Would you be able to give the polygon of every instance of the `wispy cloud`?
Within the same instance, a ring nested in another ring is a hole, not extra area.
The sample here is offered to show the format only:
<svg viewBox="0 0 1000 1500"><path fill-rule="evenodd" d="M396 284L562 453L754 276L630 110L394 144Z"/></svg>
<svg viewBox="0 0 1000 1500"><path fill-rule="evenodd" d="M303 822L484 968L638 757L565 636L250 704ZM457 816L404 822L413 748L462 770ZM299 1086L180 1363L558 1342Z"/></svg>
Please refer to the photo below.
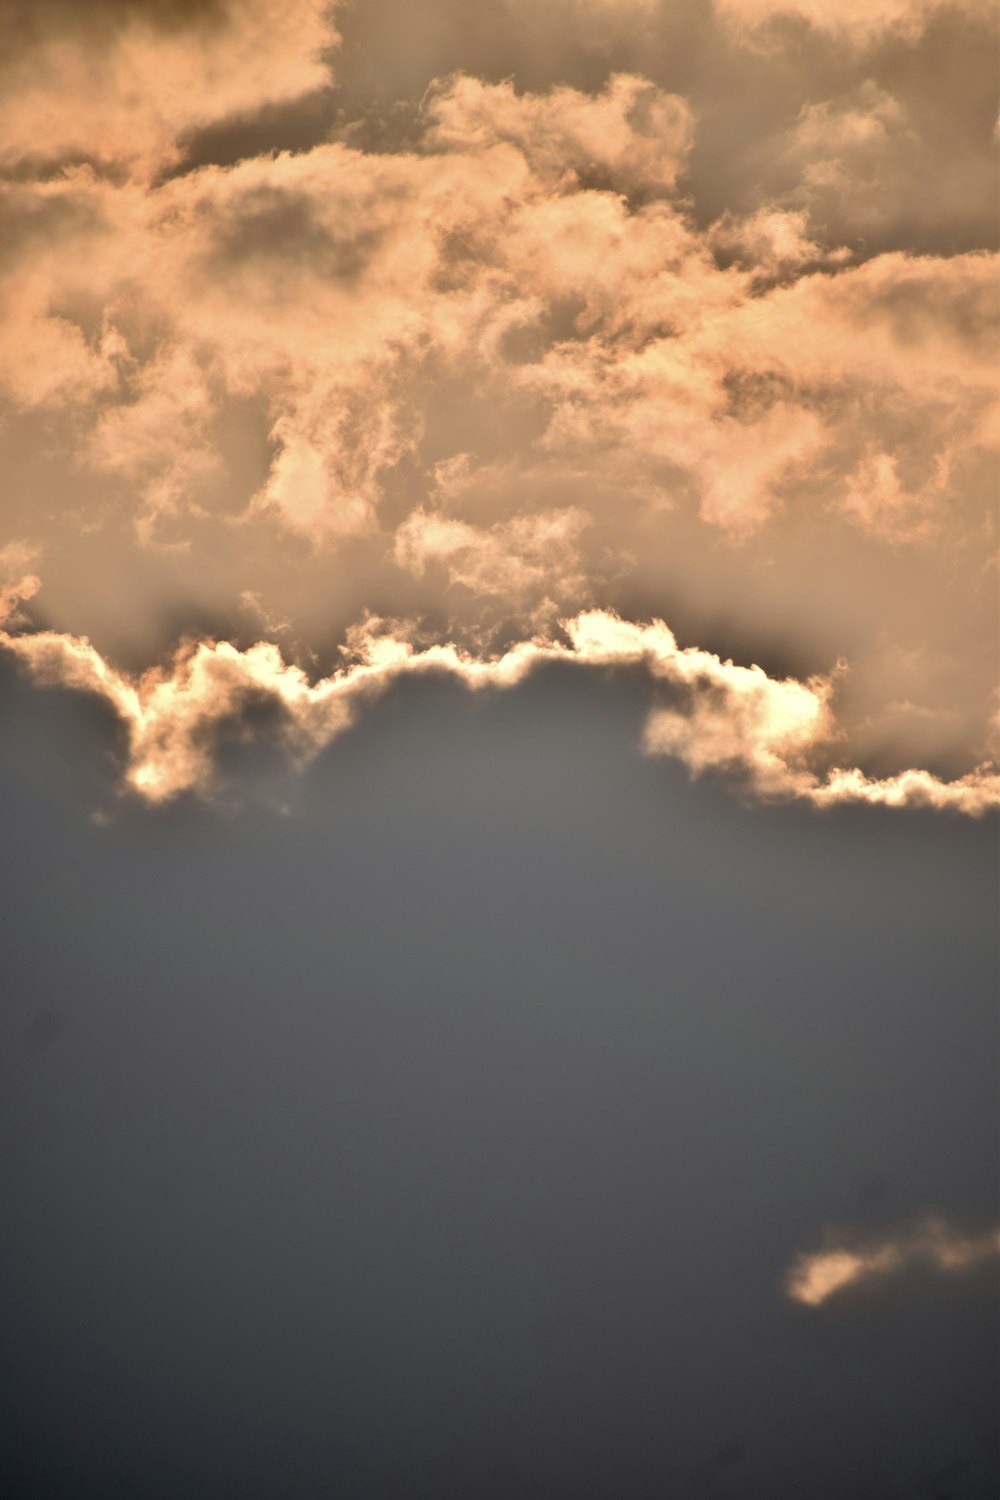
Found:
<svg viewBox="0 0 1000 1500"><path fill-rule="evenodd" d="M970 19L988 23L993 15L989 0L715 0L716 10L739 32L752 34L780 19L796 21L864 48L889 34L909 40L917 39L940 12L956 12Z"/></svg>
<svg viewBox="0 0 1000 1500"><path fill-rule="evenodd" d="M786 1278L786 1291L791 1299L815 1308L846 1290L861 1285L877 1285L893 1277L914 1269L949 1276L967 1273L996 1261L1000 1266L1000 1229L967 1236L940 1218L931 1218L912 1230L879 1240L835 1245L823 1251L799 1256Z"/></svg>

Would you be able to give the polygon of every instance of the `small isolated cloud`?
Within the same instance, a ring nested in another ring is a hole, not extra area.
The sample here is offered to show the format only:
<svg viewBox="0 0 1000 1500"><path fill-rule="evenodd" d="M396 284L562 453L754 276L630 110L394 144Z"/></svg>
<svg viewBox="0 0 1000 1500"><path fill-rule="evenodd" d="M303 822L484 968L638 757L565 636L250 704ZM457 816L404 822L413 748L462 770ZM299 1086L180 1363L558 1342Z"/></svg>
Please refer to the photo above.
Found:
<svg viewBox="0 0 1000 1500"><path fill-rule="evenodd" d="M957 1276L1000 1261L1000 1228L975 1235L964 1235L942 1219L932 1218L910 1231L884 1239L853 1245L835 1245L825 1251L799 1256L786 1277L786 1292L790 1298L806 1306L817 1307L851 1287L876 1286L907 1271L918 1270L934 1275Z"/></svg>

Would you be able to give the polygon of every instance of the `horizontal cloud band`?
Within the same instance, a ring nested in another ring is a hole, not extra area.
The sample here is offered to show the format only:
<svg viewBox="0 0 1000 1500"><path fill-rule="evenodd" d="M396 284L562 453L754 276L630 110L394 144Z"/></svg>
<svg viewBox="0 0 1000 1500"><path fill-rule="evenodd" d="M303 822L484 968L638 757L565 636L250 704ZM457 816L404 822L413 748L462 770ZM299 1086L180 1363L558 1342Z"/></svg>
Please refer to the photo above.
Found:
<svg viewBox="0 0 1000 1500"><path fill-rule="evenodd" d="M421 648L375 621L350 632L346 665L314 683L270 641L242 649L225 640L182 643L169 664L135 676L114 668L87 638L53 631L0 631L0 644L25 666L37 682L97 694L109 704L128 732L127 786L149 803L163 803L187 791L210 797L217 779L213 751L219 730L258 704L272 704L282 715L282 736L293 761L302 766L353 722L359 709L404 676L444 673L472 689L513 687L541 664L559 662L605 667L638 667L673 690L670 706L653 706L644 729L645 752L675 756L696 773L711 769L733 772L754 795L767 800L802 800L820 807L849 803L948 808L976 816L1000 804L1000 774L986 765L956 780L943 780L923 769L910 769L889 778L870 778L857 768L817 771L812 763L838 735L830 704L836 674L802 680L771 678L760 666L742 666L699 648L681 648L664 622L634 623L607 611L592 610L561 622L566 642L542 638L521 641L499 656L480 659L450 642ZM33 594L38 580L28 579L6 595L12 624L15 599Z"/></svg>

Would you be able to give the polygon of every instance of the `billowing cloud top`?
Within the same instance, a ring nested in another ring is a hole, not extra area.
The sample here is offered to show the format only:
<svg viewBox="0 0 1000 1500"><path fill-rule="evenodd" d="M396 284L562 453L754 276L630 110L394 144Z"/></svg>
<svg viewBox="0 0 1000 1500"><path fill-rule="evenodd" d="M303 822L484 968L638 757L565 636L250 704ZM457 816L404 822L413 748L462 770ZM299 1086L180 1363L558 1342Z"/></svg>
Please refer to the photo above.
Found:
<svg viewBox="0 0 1000 1500"><path fill-rule="evenodd" d="M653 698L644 748L733 775L756 796L948 806L974 814L997 802L995 475L997 438L991 9L973 0L886 0L858 7L808 0L734 0L666 6L651 0L509 0L478 20L447 0L423 6L418 46L410 11L391 0L333 7L314 0L104 0L92 6L5 3L0 91L1 643L39 680L102 694L127 729L126 785L152 801L214 788L213 736L261 699L272 703L293 760L315 753L371 694L405 672L432 670L502 687L550 659L645 671Z"/></svg>

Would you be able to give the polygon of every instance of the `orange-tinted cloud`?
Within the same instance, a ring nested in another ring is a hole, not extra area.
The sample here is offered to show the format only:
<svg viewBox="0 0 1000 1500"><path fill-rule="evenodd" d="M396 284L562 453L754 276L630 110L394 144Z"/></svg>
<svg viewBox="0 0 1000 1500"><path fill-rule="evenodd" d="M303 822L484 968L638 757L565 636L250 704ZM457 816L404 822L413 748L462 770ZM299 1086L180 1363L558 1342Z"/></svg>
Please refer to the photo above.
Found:
<svg viewBox="0 0 1000 1500"><path fill-rule="evenodd" d="M889 33L907 39L918 38L939 11L956 11L973 20L989 22L993 17L989 0L714 0L718 13L740 32L752 32L779 19L795 20L860 46L870 45Z"/></svg>
<svg viewBox="0 0 1000 1500"><path fill-rule="evenodd" d="M823 807L843 802L951 808L974 816L1000 804L1000 776L982 769L951 783L917 770L884 781L836 767L823 774L812 768L813 753L825 751L838 732L830 708L833 679L775 680L757 666L743 667L696 648L681 649L663 622L639 625L598 610L562 622L568 644L542 638L522 641L496 657L475 656L450 644L418 648L398 632L368 627L352 632L348 665L313 683L301 668L284 660L278 646L264 640L242 651L226 641L187 642L167 665L137 676L114 669L87 639L48 631L13 634L0 630L0 642L39 682L96 694L105 700L126 728L130 752L125 776L131 789L150 802L164 802L188 790L208 796L214 787L213 735L257 704L268 703L283 715L282 738L292 759L304 764L351 724L358 708L404 676L444 672L472 689L513 687L538 666L557 661L587 666L640 668L653 680L674 690L678 706L651 711L643 744L648 753L675 755L696 774L711 769L735 772L756 796L777 800L804 800Z"/></svg>
<svg viewBox="0 0 1000 1500"><path fill-rule="evenodd" d="M330 83L324 56L338 41L327 0L210 0L206 3L97 4L85 6L42 0L23 5L7 0L0 13L9 41L0 70L0 163L42 165L80 158L122 166L144 179L178 158L178 140L197 128L301 97Z"/></svg>
<svg viewBox="0 0 1000 1500"><path fill-rule="evenodd" d="M558 618L667 615L715 659L764 660L769 683L821 681L841 655L852 663L836 690L843 773L798 763L829 735L770 717L777 698L734 689L653 714L646 744L701 766L743 765L761 795L979 805L995 707L995 468L998 443L996 260L974 237L983 182L976 136L928 201L920 168L946 148L902 79L868 77L868 62L844 60L835 97L821 69L816 90L729 152L758 186L704 209L704 154L729 171L695 97L610 60L595 83L532 88L458 71L427 78L421 103L336 115L295 151L261 148L276 109L294 137L310 99L351 62L336 51L337 9L315 3L188 6L184 0L102 0L86 25L72 6L45 0L4 63L5 176L0 176L1 542L36 548L48 638L90 638L103 661L163 662L189 616L277 622L288 660L320 660L368 613L418 622L412 637L495 662L512 642L558 639ZM658 5L566 0L599 52L640 22L652 38L665 19ZM716 69L783 67L732 48L728 25L778 8L716 7ZM919 46L898 18L929 9L892 3L876 11L888 46ZM932 200L942 245L919 252L904 240ZM833 48L831 10L797 7ZM514 0L504 12L514 35L531 28Z"/></svg>
<svg viewBox="0 0 1000 1500"><path fill-rule="evenodd" d="M875 1286L896 1275L915 1269L934 1274L959 1275L1000 1260L1000 1228L976 1235L965 1235L941 1219L933 1218L906 1233L853 1247L841 1246L798 1257L788 1275L785 1288L789 1297L807 1306L816 1307L849 1288L868 1285Z"/></svg>

